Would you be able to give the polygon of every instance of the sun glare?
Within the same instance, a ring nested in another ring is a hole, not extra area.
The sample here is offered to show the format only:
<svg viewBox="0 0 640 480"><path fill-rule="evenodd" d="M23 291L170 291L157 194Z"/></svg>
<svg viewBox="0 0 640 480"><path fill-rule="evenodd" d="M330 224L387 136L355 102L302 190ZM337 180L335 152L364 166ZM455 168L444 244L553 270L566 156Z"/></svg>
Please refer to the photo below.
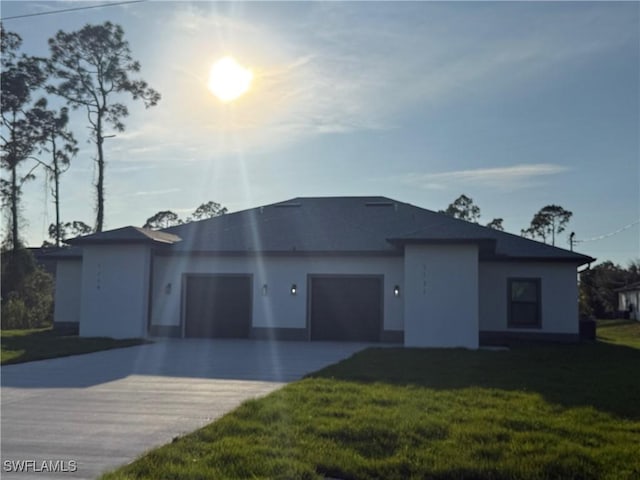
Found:
<svg viewBox="0 0 640 480"><path fill-rule="evenodd" d="M222 102L229 102L238 98L248 91L251 85L253 78L253 72L239 64L233 57L227 56L220 59L213 64L210 71L208 86L210 91Z"/></svg>

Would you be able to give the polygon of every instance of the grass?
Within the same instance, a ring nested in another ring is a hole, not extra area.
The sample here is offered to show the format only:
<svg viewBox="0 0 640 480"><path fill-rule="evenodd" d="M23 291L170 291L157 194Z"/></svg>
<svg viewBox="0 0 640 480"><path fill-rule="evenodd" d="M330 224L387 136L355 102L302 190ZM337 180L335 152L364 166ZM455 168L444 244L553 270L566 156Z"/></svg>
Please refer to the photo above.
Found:
<svg viewBox="0 0 640 480"><path fill-rule="evenodd" d="M607 340L577 345L521 346L510 351L483 351L371 348L261 399L251 400L214 423L152 451L131 464L104 476L102 480L148 479L192 480L209 478L354 479L600 479L640 479L640 402L640 385L637 374L640 369L640 350L636 346L640 324L606 325Z"/></svg>
<svg viewBox="0 0 640 480"><path fill-rule="evenodd" d="M640 349L640 322L636 321L622 320L597 320L597 338L602 341L615 344L627 345L635 348Z"/></svg>
<svg viewBox="0 0 640 480"><path fill-rule="evenodd" d="M68 335L54 331L50 328L43 329L19 330L4 330L0 333L1 339L0 363L4 365L86 353L141 344L145 340L137 339L116 340L108 338L84 338L73 335Z"/></svg>

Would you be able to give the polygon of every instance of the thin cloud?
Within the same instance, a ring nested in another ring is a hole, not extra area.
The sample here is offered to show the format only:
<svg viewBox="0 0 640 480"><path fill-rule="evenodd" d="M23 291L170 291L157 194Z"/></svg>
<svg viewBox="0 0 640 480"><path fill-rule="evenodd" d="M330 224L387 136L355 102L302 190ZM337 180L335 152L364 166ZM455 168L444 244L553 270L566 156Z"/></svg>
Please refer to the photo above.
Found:
<svg viewBox="0 0 640 480"><path fill-rule="evenodd" d="M505 189L521 188L535 185L535 180L567 172L570 168L560 165L543 163L541 164L523 164L506 167L498 167L462 170L429 174L413 173L403 176L402 180L406 183L428 189L443 189L452 185L469 185Z"/></svg>

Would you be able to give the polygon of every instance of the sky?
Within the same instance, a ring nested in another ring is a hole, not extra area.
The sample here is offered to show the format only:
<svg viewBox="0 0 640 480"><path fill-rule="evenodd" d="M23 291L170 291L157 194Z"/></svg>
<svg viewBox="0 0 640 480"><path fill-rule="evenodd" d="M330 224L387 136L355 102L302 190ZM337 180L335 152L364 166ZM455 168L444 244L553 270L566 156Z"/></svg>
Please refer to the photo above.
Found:
<svg viewBox="0 0 640 480"><path fill-rule="evenodd" d="M3 26L22 37L25 54L48 56L47 40L59 30L71 31L108 21L122 25L134 58L141 62L140 76L163 95L158 105L149 109L130 100L126 131L106 140L106 230L128 225L142 226L148 217L161 210L172 210L184 218L209 199L226 206L231 212L301 196L340 196L381 195L433 210L443 209L461 194L471 197L481 210L480 224L503 217L505 230L519 235L539 209L553 203L573 212L571 222L555 244L568 249L568 232L575 231L576 251L625 266L640 255L640 2L470 2L267 2L245 3L151 1L15 19L7 17L101 4L93 2L1 1ZM81 149L62 179L62 221L95 222L95 145L89 142L86 116L78 110L70 123ZM36 180L25 185L23 198L24 236L31 246L39 246L47 236L48 225L55 221L54 206L42 171ZM253 71L254 80L248 93L231 103L222 103L206 88L211 64L228 54Z"/></svg>

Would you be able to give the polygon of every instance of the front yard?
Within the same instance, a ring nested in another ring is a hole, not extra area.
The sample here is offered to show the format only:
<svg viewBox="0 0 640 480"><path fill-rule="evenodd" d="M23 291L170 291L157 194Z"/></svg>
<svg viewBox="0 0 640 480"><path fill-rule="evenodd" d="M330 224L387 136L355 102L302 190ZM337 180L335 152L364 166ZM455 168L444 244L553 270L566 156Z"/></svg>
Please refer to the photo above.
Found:
<svg viewBox="0 0 640 480"><path fill-rule="evenodd" d="M1 335L1 361L2 365L80 354L109 349L137 345L145 342L143 340L135 339L116 340L107 338L82 338L75 335L68 335L54 331L50 328L43 329L21 330L2 330Z"/></svg>
<svg viewBox="0 0 640 480"><path fill-rule="evenodd" d="M640 323L603 323L600 341L578 345L523 346L507 351L430 350L377 348L368 350L292 384L264 398L248 402L216 422L145 455L132 464L106 475L103 479L201 479L206 478L395 479L418 478L449 479L553 479L640 478L640 383L637 376L640 369Z"/></svg>

